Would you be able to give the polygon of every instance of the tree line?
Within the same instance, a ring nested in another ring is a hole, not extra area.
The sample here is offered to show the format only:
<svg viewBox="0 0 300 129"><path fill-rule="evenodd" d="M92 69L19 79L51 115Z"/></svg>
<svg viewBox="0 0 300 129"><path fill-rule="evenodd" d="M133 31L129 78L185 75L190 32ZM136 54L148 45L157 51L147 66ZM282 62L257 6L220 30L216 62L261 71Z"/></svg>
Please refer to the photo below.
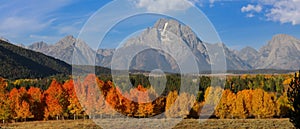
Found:
<svg viewBox="0 0 300 129"><path fill-rule="evenodd" d="M109 79L99 80L103 77L96 77L96 75L90 74L83 78L74 80L70 78L66 80L60 80L54 79L44 84L49 84L46 89L39 88L40 85L32 86L20 86L23 84L30 85L35 82L27 83L31 80L18 80L11 82L2 78L0 80L0 120L7 121L46 120L69 119L92 118L100 118L113 115L118 113L128 117L136 117L140 118L156 116L163 113L167 117L190 117L199 118L199 114L205 114L206 110L202 110L203 105L216 105L212 115L218 118L261 118L284 117L288 117L288 111L292 108L289 102L284 86L291 81L290 75L282 76L257 75L253 76L247 75L238 77L234 76L230 77L226 80L225 89L217 86L210 86L211 77L202 76L200 79L199 93L197 96L187 93L181 93L176 88L180 81L179 76L169 76L167 84L171 86L163 95L158 95L155 89L145 83L145 85L138 81L145 81L143 76L139 76L134 82L135 87L129 90L124 92ZM12 88L12 85L18 85L19 87Z"/></svg>

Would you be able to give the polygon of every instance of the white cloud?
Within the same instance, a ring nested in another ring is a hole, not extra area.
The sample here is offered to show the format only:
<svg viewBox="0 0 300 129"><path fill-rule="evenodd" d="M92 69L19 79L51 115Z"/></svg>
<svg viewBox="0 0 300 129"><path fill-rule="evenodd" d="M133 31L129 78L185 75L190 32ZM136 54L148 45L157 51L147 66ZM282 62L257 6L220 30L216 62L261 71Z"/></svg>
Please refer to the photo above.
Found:
<svg viewBox="0 0 300 129"><path fill-rule="evenodd" d="M211 7L213 7L215 2L215 0L209 0L210 6Z"/></svg>
<svg viewBox="0 0 300 129"><path fill-rule="evenodd" d="M277 3L275 2L279 0L259 0L258 2L262 3L264 5L273 5L275 3Z"/></svg>
<svg viewBox="0 0 300 129"><path fill-rule="evenodd" d="M267 12L266 16L268 19L269 20L273 21L277 21L281 23L290 23L293 25L295 25L300 24L300 0L281 0L273 3L273 7Z"/></svg>
<svg viewBox="0 0 300 129"><path fill-rule="evenodd" d="M248 4L247 6L243 6L241 9L242 12L257 12L257 13L261 12L263 8L262 7L261 5L256 5Z"/></svg>
<svg viewBox="0 0 300 129"><path fill-rule="evenodd" d="M51 24L53 20L50 20L46 22L41 22L34 18L29 19L31 18L17 17L8 17L4 19L0 22L0 30L17 34L18 33L22 34L23 32L30 31L36 31L40 30L44 28L50 24Z"/></svg>
<svg viewBox="0 0 300 129"><path fill-rule="evenodd" d="M255 17L255 15L251 13L250 13L245 16L249 18Z"/></svg>
<svg viewBox="0 0 300 129"><path fill-rule="evenodd" d="M135 0L135 3L138 8L145 8L149 11L152 12L158 12L162 13L172 11L177 11L184 10L188 9L193 6L194 3L198 2L198 0L193 0L188 2L181 0L171 0L173 1L167 0Z"/></svg>
<svg viewBox="0 0 300 129"><path fill-rule="evenodd" d="M55 21L56 23L56 15L55 11L56 11L61 8L74 2L70 0L56 0L46 1L32 0L28 0L26 1L3 1L0 6L0 11L6 13L0 13L0 31L3 36L9 38L14 39L14 41L19 40L26 38L30 38L30 35L44 30L46 29L48 30ZM27 36L29 37L24 37Z"/></svg>
<svg viewBox="0 0 300 129"><path fill-rule="evenodd" d="M296 25L300 24L300 0L256 0L251 3L256 3L257 5L250 4L241 8L241 11L245 13L247 13L247 17L254 17L254 13L263 13L263 14L267 20L276 22L285 23L291 23L292 25Z"/></svg>

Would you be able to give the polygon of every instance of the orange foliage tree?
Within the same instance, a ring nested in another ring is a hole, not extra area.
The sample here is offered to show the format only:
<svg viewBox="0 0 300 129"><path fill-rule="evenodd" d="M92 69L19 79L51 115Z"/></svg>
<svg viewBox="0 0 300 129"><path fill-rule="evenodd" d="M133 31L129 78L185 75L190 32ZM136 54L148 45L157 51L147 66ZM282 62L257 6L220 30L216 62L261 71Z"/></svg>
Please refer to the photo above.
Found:
<svg viewBox="0 0 300 129"><path fill-rule="evenodd" d="M156 96L156 94L149 90L154 90L152 89L147 89L140 85L137 86L139 87L130 90L130 95L132 100L136 102L137 106L135 107L139 108L137 110L137 116L143 117L150 116L152 115L154 106L150 97L151 96Z"/></svg>
<svg viewBox="0 0 300 129"><path fill-rule="evenodd" d="M77 115L77 117L82 113L83 109L76 95L76 92L74 86L75 85L73 80L72 79L67 81L63 84L63 85L64 90L67 92L67 97L69 105L67 107L69 115L73 115L73 117L75 120Z"/></svg>
<svg viewBox="0 0 300 129"><path fill-rule="evenodd" d="M42 101L43 97L42 92L40 88L30 87L30 88L27 93L28 93L29 97L30 110L32 114L33 115L35 120L42 120L44 116L43 116L44 111L43 110L45 105Z"/></svg>
<svg viewBox="0 0 300 129"><path fill-rule="evenodd" d="M46 105L45 110L45 115L44 113L45 119L48 119L49 117L59 119L59 117L65 118L64 117L65 113L67 109L68 104L69 105L66 92L64 90L61 84L60 84L55 80L53 80L49 87L44 93L44 97Z"/></svg>
<svg viewBox="0 0 300 129"><path fill-rule="evenodd" d="M10 105L12 112L13 118L16 120L21 119L26 120L26 118L33 117L31 112L30 111L30 107L28 97L27 90L23 87L22 86L19 90L15 88L13 90L12 89L10 93L11 107Z"/></svg>

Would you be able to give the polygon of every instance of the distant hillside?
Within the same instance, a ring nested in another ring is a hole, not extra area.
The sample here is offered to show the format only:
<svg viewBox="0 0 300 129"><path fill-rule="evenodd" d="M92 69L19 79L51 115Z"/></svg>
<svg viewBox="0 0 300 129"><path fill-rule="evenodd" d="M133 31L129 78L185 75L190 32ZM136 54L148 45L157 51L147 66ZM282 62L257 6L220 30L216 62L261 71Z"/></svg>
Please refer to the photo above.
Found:
<svg viewBox="0 0 300 129"><path fill-rule="evenodd" d="M68 64L55 58L44 55L44 54L19 47L2 40L0 40L0 76L8 79L27 78L37 78L49 76L59 74L70 74L71 72L71 66Z"/></svg>

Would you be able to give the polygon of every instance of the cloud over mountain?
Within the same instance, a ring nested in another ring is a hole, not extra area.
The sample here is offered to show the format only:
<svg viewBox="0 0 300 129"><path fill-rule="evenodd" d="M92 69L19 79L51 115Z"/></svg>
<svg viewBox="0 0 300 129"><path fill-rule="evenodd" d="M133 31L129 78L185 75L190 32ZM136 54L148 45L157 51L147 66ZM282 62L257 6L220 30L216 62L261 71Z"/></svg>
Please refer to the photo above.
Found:
<svg viewBox="0 0 300 129"><path fill-rule="evenodd" d="M247 13L247 17L254 17L254 13L262 13L265 18L270 21L278 22L283 23L291 23L292 25L296 25L300 24L300 0L259 0L253 3L256 3L256 5L252 4L248 4L247 6L243 6L241 9L241 12L246 13Z"/></svg>
<svg viewBox="0 0 300 129"><path fill-rule="evenodd" d="M135 0L135 3L138 8L145 8L148 10L146 11L155 12L160 12L162 13L170 11L177 11L184 10L188 9L194 5L192 4L198 1L192 0L194 1L182 0L172 0L172 2L171 2L168 0Z"/></svg>

